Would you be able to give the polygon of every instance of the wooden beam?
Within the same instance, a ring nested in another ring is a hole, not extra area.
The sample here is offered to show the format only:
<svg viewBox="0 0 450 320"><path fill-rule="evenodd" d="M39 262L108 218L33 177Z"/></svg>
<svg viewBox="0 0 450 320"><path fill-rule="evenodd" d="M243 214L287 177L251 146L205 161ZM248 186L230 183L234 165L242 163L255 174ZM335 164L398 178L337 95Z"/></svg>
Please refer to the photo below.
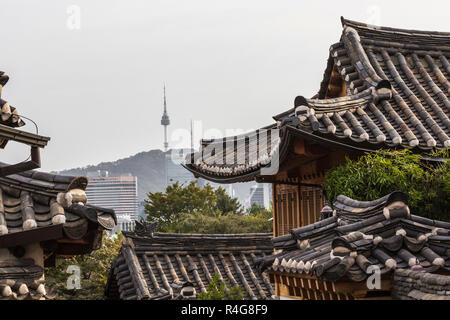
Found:
<svg viewBox="0 0 450 320"><path fill-rule="evenodd" d="M318 293L316 290L311 290L313 294L315 300L320 300Z"/></svg>
<svg viewBox="0 0 450 320"><path fill-rule="evenodd" d="M318 280L314 275L298 274L294 274L286 272L273 271L269 273L275 278L275 282L288 287L297 288L293 292L299 299L340 300L360 300L371 299L371 297L367 298L367 294L374 291L366 288L365 282L360 283L354 282L348 279L344 279L337 282ZM381 289L375 291L381 293L382 292L390 293L390 278L381 279ZM383 299L389 298L387 294L385 298L384 294L379 297Z"/></svg>
<svg viewBox="0 0 450 320"><path fill-rule="evenodd" d="M264 179L258 179L257 182L264 183L275 183L281 185L303 186L312 187L316 187L320 188L323 186L319 184L305 183L293 181L274 180Z"/></svg>
<svg viewBox="0 0 450 320"><path fill-rule="evenodd" d="M286 285L280 284L279 287L279 296L291 297L290 296L292 295L290 295L288 287Z"/></svg>
<svg viewBox="0 0 450 320"><path fill-rule="evenodd" d="M21 162L16 164L10 165L5 166L0 168L0 177L2 177L22 172L35 169L40 168L41 164L39 148L35 146L32 146L30 151L31 155L31 159L29 161Z"/></svg>
<svg viewBox="0 0 450 320"><path fill-rule="evenodd" d="M63 237L63 229L62 224L58 224L45 227L39 227L24 231L10 233L0 236L0 248L5 248L45 241L50 240L59 239Z"/></svg>
<svg viewBox="0 0 450 320"><path fill-rule="evenodd" d="M383 279L380 281L381 285L381 289L371 290L368 289L365 281L361 282L354 282L349 280L345 281L339 281L335 283L333 283L334 289L335 292L344 293L348 293L352 294L353 292L368 291L390 291L391 287L391 280L389 279Z"/></svg>
<svg viewBox="0 0 450 320"><path fill-rule="evenodd" d="M57 241L59 243L80 244L84 244L82 245L90 244L90 242L84 239L76 239L62 238Z"/></svg>
<svg viewBox="0 0 450 320"><path fill-rule="evenodd" d="M281 189L280 187L278 195L278 199L279 207L278 206L279 212L279 236L284 235L284 225L286 222L285 223L284 208L284 204L283 193Z"/></svg>
<svg viewBox="0 0 450 320"><path fill-rule="evenodd" d="M305 148L305 154L309 157L322 157L330 153L331 151L330 149L324 146L317 143L306 143Z"/></svg>
<svg viewBox="0 0 450 320"><path fill-rule="evenodd" d="M289 187L289 189L287 191L287 198L286 196L287 202L287 206L288 222L287 227L288 231L296 227L294 224L294 217L295 211L293 207L293 196L292 192Z"/></svg>
<svg viewBox="0 0 450 320"><path fill-rule="evenodd" d="M340 97L346 96L347 85L345 81L342 81L341 86L341 90L339 94L339 98Z"/></svg>
<svg viewBox="0 0 450 320"><path fill-rule="evenodd" d="M306 292L306 295L309 300L312 300L313 296L310 291L309 289L305 288Z"/></svg>
<svg viewBox="0 0 450 320"><path fill-rule="evenodd" d="M306 155L305 141L302 139L295 139L293 148L293 152L298 155Z"/></svg>
<svg viewBox="0 0 450 320"><path fill-rule="evenodd" d="M278 281L274 281L275 291L275 295L280 296L280 289Z"/></svg>
<svg viewBox="0 0 450 320"><path fill-rule="evenodd" d="M391 295L386 296L372 297L367 297L360 300L391 300L393 299Z"/></svg>
<svg viewBox="0 0 450 320"><path fill-rule="evenodd" d="M343 89L345 82L342 78L341 74L337 68L336 64L334 64L330 76L325 96L325 98L332 98L339 97L346 94L344 93L346 93L344 89Z"/></svg>
<svg viewBox="0 0 450 320"><path fill-rule="evenodd" d="M0 137L8 140L12 140L21 143L26 144L33 147L41 147L41 148L45 147L50 139L49 137L42 136L24 131L13 128L2 124L0 124Z"/></svg>

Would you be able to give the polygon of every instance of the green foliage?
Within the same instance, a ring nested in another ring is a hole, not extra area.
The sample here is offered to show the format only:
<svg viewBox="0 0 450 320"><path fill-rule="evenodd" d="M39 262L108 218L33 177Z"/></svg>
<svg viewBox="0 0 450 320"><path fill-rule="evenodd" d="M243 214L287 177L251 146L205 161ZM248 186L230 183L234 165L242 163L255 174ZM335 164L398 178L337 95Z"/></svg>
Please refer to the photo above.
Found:
<svg viewBox="0 0 450 320"><path fill-rule="evenodd" d="M216 272L207 287L206 292L200 293L197 297L198 300L243 300L244 295L243 294L243 289L237 286L232 286L234 287L229 288L224 281L219 280L218 274Z"/></svg>
<svg viewBox="0 0 450 320"><path fill-rule="evenodd" d="M157 227L163 229L178 220L180 212L191 214L195 214L201 212L207 212L211 215L216 205L216 198L214 190L210 185L206 185L204 188L200 188L194 181L185 186L185 187L177 182L174 184L167 187L165 193L160 192L152 193L148 193L148 199L145 199L145 210L148 215L148 220L159 222Z"/></svg>
<svg viewBox="0 0 450 320"><path fill-rule="evenodd" d="M259 233L272 232L273 223L265 217L256 215L250 215L234 214L214 216L199 214L182 214L179 215L179 220L168 226L164 229L165 232L184 233L220 234L243 233Z"/></svg>
<svg viewBox="0 0 450 320"><path fill-rule="evenodd" d="M359 200L367 201L379 198L396 190L400 190L408 194L410 208L413 214L424 216L433 219L450 220L450 162L446 160L440 163L434 163L421 161L420 155L412 154L408 149L399 151L379 151L375 153L368 153L356 160L349 160L344 164L328 171L324 188L328 199L332 202L340 194ZM448 160L448 151L434 152L433 157L438 156Z"/></svg>
<svg viewBox="0 0 450 320"><path fill-rule="evenodd" d="M231 197L227 194L225 189L221 187L220 187L215 190L216 202L216 209L217 211L222 213L223 214L238 214L242 213L242 207L237 198L233 198Z"/></svg>
<svg viewBox="0 0 450 320"><path fill-rule="evenodd" d="M112 238L107 236L104 231L101 248L89 254L66 259L57 259L55 267L46 268L45 273L46 283L57 295L57 299L66 300L99 300L104 299L104 289L106 285L111 262L116 258L121 245L122 235ZM81 288L70 290L65 287L70 274L66 272L69 265L76 265L80 267L81 275Z"/></svg>
<svg viewBox="0 0 450 320"><path fill-rule="evenodd" d="M186 186L180 185L178 182L166 188L166 193L149 193L146 202L145 208L148 221L157 221L158 225L157 230L164 232L187 233L220 233L224 234L235 233L272 232L272 222L268 221L272 216L271 212L263 208L258 207L252 208L248 215L244 214L243 209L236 198L231 198L222 187L215 189L208 185L203 188L201 188L192 182Z"/></svg>
<svg viewBox="0 0 450 320"><path fill-rule="evenodd" d="M247 209L247 214L257 216L267 216L267 219L272 218L272 211L271 209L267 210L264 206L256 205L258 204L253 203L251 207Z"/></svg>

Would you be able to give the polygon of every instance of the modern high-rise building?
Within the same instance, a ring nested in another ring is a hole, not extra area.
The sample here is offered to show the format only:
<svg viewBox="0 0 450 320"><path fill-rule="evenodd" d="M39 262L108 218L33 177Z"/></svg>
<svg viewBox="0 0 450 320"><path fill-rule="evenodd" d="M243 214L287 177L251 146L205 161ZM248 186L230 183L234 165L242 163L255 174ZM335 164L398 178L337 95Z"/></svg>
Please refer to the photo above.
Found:
<svg viewBox="0 0 450 320"><path fill-rule="evenodd" d="M137 178L138 177L130 175L114 176L109 176L108 171L97 171L95 172L89 172L87 175L89 182L86 191L89 203L93 205L114 209L118 220L118 224L127 223L132 222L138 218Z"/></svg>
<svg viewBox="0 0 450 320"><path fill-rule="evenodd" d="M252 186L250 190L249 203L247 204L251 207L254 204L269 209L270 205L271 196L272 192L269 184L265 184L257 183Z"/></svg>
<svg viewBox="0 0 450 320"><path fill-rule="evenodd" d="M254 205L254 204L259 206L264 207L265 203L264 190L264 186L261 184L256 184L251 187L250 202L250 206Z"/></svg>

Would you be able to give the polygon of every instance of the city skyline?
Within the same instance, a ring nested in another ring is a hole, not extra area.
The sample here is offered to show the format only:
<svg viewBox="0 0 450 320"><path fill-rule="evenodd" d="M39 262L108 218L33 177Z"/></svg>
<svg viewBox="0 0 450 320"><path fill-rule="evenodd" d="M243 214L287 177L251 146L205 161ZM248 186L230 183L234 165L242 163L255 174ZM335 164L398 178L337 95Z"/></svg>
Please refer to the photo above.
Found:
<svg viewBox="0 0 450 320"><path fill-rule="evenodd" d="M88 180L89 182L86 189L86 193L89 203L96 206L114 209L119 223L125 221L136 220L138 216L137 180L136 176L129 175L115 176L110 176L107 171L103 175L100 171L97 175L88 175Z"/></svg>
<svg viewBox="0 0 450 320"><path fill-rule="evenodd" d="M279 3L263 1L245 3L237 1L221 2L207 1L151 3L143 1L121 2L61 1L57 3L17 1L4 1L0 15L7 28L0 31L5 48L0 69L15 77L4 91L11 103L39 125L39 134L53 137L43 152L42 170L60 170L120 159L145 150L162 149L163 133L160 122L162 104L161 89L164 82L170 92L171 132L179 128L189 129L189 120L202 121L204 128L223 132L227 129L241 129L245 131L265 126L275 113L291 107L295 96L300 94L311 98L318 90L326 63L330 43L335 42L341 34L340 15L365 22L403 28L444 31L450 29L450 22L446 17L445 4L441 4L441 10L430 12L435 2L411 2L407 15L398 15L402 4L385 1L349 1L344 9L340 3L306 3L290 1ZM11 143L3 160L12 163L23 161L28 155L26 148ZM28 120L24 130L35 131L33 124ZM77 157L70 156L72 148L78 149ZM74 19L79 12L79 27Z"/></svg>

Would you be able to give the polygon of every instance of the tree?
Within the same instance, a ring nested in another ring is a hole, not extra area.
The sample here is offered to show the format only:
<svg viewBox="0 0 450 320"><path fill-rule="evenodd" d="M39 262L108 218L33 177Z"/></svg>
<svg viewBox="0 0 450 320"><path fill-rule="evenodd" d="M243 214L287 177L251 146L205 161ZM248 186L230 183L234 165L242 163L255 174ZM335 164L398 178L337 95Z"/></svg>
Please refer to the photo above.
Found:
<svg viewBox="0 0 450 320"><path fill-rule="evenodd" d="M187 233L237 233L272 232L272 222L268 220L272 217L272 213L262 208L254 208L254 213L244 214L242 207L236 198L230 197L222 187L214 189L208 184L203 189L192 182L186 186L181 185L177 183L167 187L165 193L149 193L146 202L145 208L148 221L157 221L158 225L157 230L164 232Z"/></svg>
<svg viewBox="0 0 450 320"><path fill-rule="evenodd" d="M232 214L215 216L199 214L180 214L180 218L177 222L170 225L165 228L163 232L184 233L219 234L246 233L268 233L273 231L273 222L269 220L271 216L254 215Z"/></svg>
<svg viewBox="0 0 450 320"><path fill-rule="evenodd" d="M102 247L86 255L77 256L66 259L57 259L55 267L46 268L45 272L46 282L47 286L51 288L57 295L56 299L69 300L97 300L104 299L104 289L106 285L109 271L112 262L117 256L121 245L122 235L120 234L112 238L108 236L104 231L102 242ZM68 278L72 275L66 272L71 264L80 268L81 289L70 289L66 286Z"/></svg>
<svg viewBox="0 0 450 320"><path fill-rule="evenodd" d="M207 287L206 292L199 293L196 300L243 300L244 295L243 294L243 289L238 286L228 287L224 281L219 280L218 274L216 272Z"/></svg>
<svg viewBox="0 0 450 320"><path fill-rule="evenodd" d="M241 214L242 212L242 207L237 198L233 198L231 197L227 194L225 189L221 187L220 187L215 190L216 202L216 211L220 212L223 214Z"/></svg>
<svg viewBox="0 0 450 320"><path fill-rule="evenodd" d="M209 184L202 188L196 185L194 180L185 187L177 182L175 184L167 186L165 193L160 192L152 193L148 193L148 199L145 199L145 210L148 215L147 220L158 222L158 231L163 229L179 220L180 213L194 214L199 212L212 214L213 211L216 205L216 196L214 190Z"/></svg>
<svg viewBox="0 0 450 320"><path fill-rule="evenodd" d="M440 157L443 161L439 163L423 161L420 155L414 154L407 150L399 151L379 151L375 153L368 153L356 160L347 159L346 163L327 172L324 188L327 198L332 203L340 193L358 200L368 201L379 198L396 190L401 190L408 195L410 208L412 213L433 219L450 220L450 163L448 159L448 151L432 153L433 157Z"/></svg>
<svg viewBox="0 0 450 320"><path fill-rule="evenodd" d="M247 209L247 213L250 215L257 216L267 216L268 219L272 217L272 208L268 209L270 210L267 209L263 206L261 206L255 203L253 203L252 206Z"/></svg>

